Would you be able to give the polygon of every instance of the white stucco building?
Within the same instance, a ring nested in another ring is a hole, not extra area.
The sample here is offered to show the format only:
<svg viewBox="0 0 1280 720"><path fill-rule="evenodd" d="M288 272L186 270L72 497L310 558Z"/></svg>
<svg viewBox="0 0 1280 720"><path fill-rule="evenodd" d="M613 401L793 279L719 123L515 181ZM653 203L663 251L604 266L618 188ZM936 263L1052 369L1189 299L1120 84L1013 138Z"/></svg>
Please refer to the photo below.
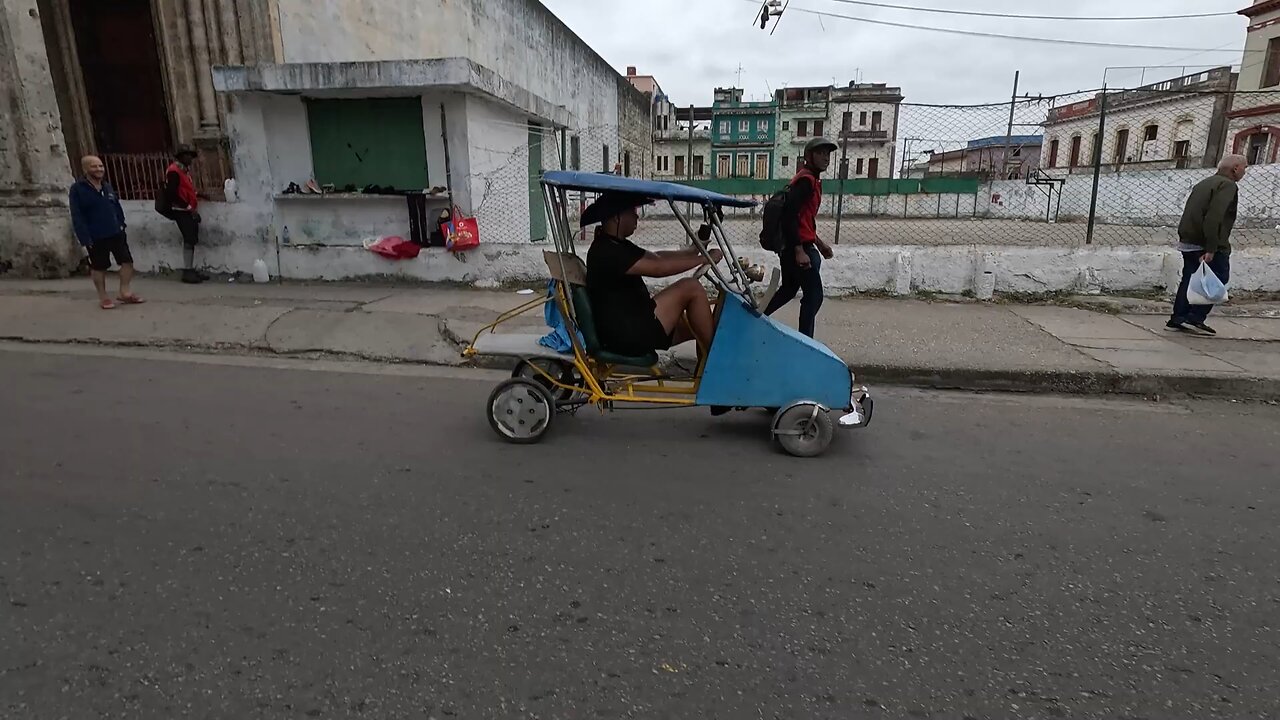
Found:
<svg viewBox="0 0 1280 720"><path fill-rule="evenodd" d="M1105 93L1105 126L1099 136L1104 92L1084 101L1052 108L1047 115L1040 167L1055 175L1092 171L1095 150L1101 141L1101 162L1104 172L1209 167L1215 166L1222 154L1228 131L1227 124L1236 77L1229 67L1221 67L1148 85L1133 90Z"/></svg>
<svg viewBox="0 0 1280 720"><path fill-rule="evenodd" d="M1276 163L1280 152L1280 0L1254 0L1253 5L1238 12L1249 20L1236 95L1229 115L1228 146L1232 152L1246 155L1252 165Z"/></svg>
<svg viewBox="0 0 1280 720"><path fill-rule="evenodd" d="M331 278L402 273L425 279L466 279L465 263L442 251L424 252L420 260L394 265L365 251L361 242L370 237L416 234L407 190L425 210L428 223L451 204L478 218L482 244L497 248L546 240L547 231L538 179L541 170L562 167L646 175L653 150L649 99L536 0L239 0L186 0L176 27L191 38L198 19L201 37L248 37L228 19L237 11L269 20L254 25L254 52L223 52L230 42L219 39L200 55L206 64L194 71L201 113L192 122L218 123L229 149L229 164L217 179L203 178L220 192L223 178L235 178L238 197L205 203L202 256L214 270L245 271L259 258L288 278ZM155 214L148 199L125 203L138 268L147 270L178 266L181 251L171 223ZM11 14L5 1L6 37L20 37L23 47L5 50L9 65L25 71L24 89L49 84L50 69L21 64L36 53L46 57L35 0ZM60 175L49 181L51 197L63 196L70 179L63 149ZM322 195L285 193L291 182L303 186L310 180L333 191ZM59 109L50 92L40 109L56 118ZM130 0L154 4L171 13L168 0ZM69 233L53 240L74 249ZM360 192L391 187L402 194ZM30 142L30 154L49 143Z"/></svg>
<svg viewBox="0 0 1280 720"><path fill-rule="evenodd" d="M884 83L850 83L846 86L784 88L775 92L779 121L774 164L778 177L789 177L795 173L797 164L802 158L804 145L815 137L827 137L843 146L833 163L837 173L840 153L847 153L849 178L888 178L894 175L899 109L903 96L900 88L888 86Z"/></svg>

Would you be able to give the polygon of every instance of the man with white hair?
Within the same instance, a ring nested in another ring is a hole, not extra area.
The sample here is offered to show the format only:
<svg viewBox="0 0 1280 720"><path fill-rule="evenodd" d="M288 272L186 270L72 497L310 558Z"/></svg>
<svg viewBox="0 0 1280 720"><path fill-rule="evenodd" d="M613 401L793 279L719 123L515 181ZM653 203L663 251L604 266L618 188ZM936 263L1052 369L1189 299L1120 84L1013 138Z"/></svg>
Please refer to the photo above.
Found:
<svg viewBox="0 0 1280 720"><path fill-rule="evenodd" d="M1216 174L1200 182L1193 188L1187 201L1179 227L1179 250L1183 256L1184 265L1181 282L1176 293L1172 315L1165 327L1171 330L1214 336L1217 332L1205 323L1212 305L1191 305L1186 296L1191 278L1204 262L1224 284L1229 281L1231 248L1229 238L1237 217L1238 195L1237 183L1246 175L1248 162L1244 156L1234 154L1223 157Z"/></svg>

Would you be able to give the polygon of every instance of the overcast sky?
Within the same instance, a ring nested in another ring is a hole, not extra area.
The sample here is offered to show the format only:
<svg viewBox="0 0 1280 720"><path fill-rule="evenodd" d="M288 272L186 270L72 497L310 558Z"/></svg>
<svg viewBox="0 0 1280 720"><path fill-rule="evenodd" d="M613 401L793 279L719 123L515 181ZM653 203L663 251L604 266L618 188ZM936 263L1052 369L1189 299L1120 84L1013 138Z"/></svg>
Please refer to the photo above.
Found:
<svg viewBox="0 0 1280 720"><path fill-rule="evenodd" d="M1149 22L1077 22L966 17L852 5L830 0L795 0L772 37L751 22L760 5L749 0L648 0L624 3L616 0L541 0L621 73L630 64L653 76L677 105L709 104L713 87L735 85L739 65L746 94L763 100L771 90L784 86L844 84L854 79L902 86L908 103L975 103L1008 101L1014 70L1022 70L1021 92L1053 94L1100 87L1107 66L1189 65L1188 73L1213 65L1240 64L1247 20L1241 16ZM878 0L890 4L1009 13L1088 16L1153 15L1239 10L1252 0L1006 0ZM1224 49L1214 52L1164 51L1048 45L880 26L799 12L801 8L903 23L1007 34L1132 44ZM1137 86L1143 78L1140 70L1110 70L1106 76L1110 86ZM1147 83L1182 74L1179 68L1150 68L1144 77Z"/></svg>

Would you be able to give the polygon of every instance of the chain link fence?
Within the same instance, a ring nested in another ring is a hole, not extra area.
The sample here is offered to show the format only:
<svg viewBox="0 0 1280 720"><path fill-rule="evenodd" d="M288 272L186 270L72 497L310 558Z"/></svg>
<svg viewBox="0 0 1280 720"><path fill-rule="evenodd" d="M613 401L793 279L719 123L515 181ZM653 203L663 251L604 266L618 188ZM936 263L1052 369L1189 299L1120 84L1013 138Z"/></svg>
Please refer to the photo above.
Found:
<svg viewBox="0 0 1280 720"><path fill-rule="evenodd" d="M824 178L824 198L819 219L819 234L846 245L976 245L1058 247L1129 247L1173 245L1185 201L1195 183L1213 174L1224 153L1245 153L1252 167L1240 186L1239 219L1231 242L1238 247L1280 245L1280 92L1234 92L1231 74L1225 68L1131 90L1095 91L977 105L900 104L897 125L886 140L839 133L842 144ZM486 144L468 147L472 204L485 236L497 242L549 242L538 178L544 170L569 169L651 178L658 170L654 139L642 129L600 126L569 130L546 130L511 122L501 133L486 133ZM677 247L688 243L682 226L662 204L647 207L635 240L646 247ZM761 202L790 178L709 180L693 184ZM754 248L760 225L759 207L726 211L725 226L731 240ZM572 220L594 197L575 192L570 199ZM697 208L684 208L695 225L701 220ZM789 147L774 152L795 154Z"/></svg>

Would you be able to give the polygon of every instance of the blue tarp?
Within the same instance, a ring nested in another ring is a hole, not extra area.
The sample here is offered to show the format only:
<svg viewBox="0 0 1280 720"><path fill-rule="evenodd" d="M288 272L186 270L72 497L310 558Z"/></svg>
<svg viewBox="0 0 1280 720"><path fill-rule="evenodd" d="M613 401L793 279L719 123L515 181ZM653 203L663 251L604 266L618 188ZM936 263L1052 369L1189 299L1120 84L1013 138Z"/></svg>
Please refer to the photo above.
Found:
<svg viewBox="0 0 1280 720"><path fill-rule="evenodd" d="M551 332L539 340L539 344L560 353L569 353L573 351L572 339L569 334L566 322L555 299L556 280L549 281L547 292L549 300L544 307L544 319ZM582 343L582 338L580 332L577 339Z"/></svg>
<svg viewBox="0 0 1280 720"><path fill-rule="evenodd" d="M608 192L622 192L635 194L655 199L741 208L754 207L757 203L688 186L665 182L641 180L611 174L570 171L546 171L541 178L545 185L567 189L599 193Z"/></svg>

